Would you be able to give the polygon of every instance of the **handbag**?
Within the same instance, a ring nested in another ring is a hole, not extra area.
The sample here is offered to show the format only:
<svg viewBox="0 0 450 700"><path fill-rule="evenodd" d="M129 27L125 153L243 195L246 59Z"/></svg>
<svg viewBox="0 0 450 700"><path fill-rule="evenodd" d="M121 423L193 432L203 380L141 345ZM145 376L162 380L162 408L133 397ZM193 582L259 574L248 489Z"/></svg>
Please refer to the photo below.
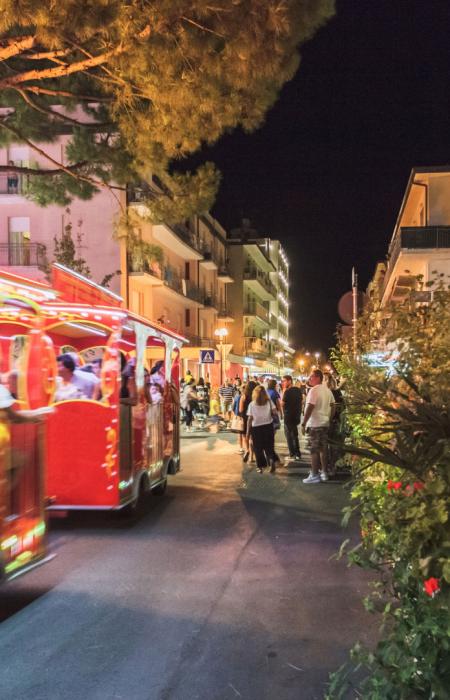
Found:
<svg viewBox="0 0 450 700"><path fill-rule="evenodd" d="M275 411L272 413L273 425L273 429L276 430L280 429L281 425L280 417L277 411Z"/></svg>
<svg viewBox="0 0 450 700"><path fill-rule="evenodd" d="M234 415L231 421L231 426L230 428L232 432L236 432L241 433L244 431L244 421L243 417L238 415Z"/></svg>

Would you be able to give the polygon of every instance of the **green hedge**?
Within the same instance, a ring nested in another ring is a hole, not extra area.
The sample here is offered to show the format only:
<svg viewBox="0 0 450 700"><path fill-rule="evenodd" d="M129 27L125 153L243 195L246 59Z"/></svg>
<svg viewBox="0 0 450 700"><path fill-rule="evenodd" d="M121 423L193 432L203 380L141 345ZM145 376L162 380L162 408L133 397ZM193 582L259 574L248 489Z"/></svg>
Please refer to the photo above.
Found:
<svg viewBox="0 0 450 700"><path fill-rule="evenodd" d="M347 447L353 469L352 502L344 514L344 523L355 511L360 519L361 541L349 551L347 541L342 546L351 563L375 571L370 595L364 601L367 609L380 617L380 640L375 649L365 649L357 643L352 652L352 661L332 675L327 698L361 697L370 700L408 700L418 698L450 699L450 527L449 516L450 492L450 294L441 279L429 286L433 291L432 302L426 305L415 303L413 297L400 307L380 309L375 301L369 305L360 321L357 356L343 343L335 352L335 363L344 381L351 438Z"/></svg>

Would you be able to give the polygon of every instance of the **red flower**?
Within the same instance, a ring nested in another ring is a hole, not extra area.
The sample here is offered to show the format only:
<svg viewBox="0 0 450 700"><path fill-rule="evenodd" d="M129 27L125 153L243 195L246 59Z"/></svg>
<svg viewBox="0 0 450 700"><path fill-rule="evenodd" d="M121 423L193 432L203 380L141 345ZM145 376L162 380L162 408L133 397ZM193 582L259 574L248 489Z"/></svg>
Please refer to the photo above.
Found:
<svg viewBox="0 0 450 700"><path fill-rule="evenodd" d="M388 491L397 490L401 489L402 485L402 482L389 480L387 484L387 487Z"/></svg>
<svg viewBox="0 0 450 700"><path fill-rule="evenodd" d="M434 597L434 594L440 591L439 583L439 579L432 577L431 577L424 581L424 590L429 597Z"/></svg>
<svg viewBox="0 0 450 700"><path fill-rule="evenodd" d="M416 491L420 491L420 490L424 489L424 484L421 482L414 482L413 486Z"/></svg>

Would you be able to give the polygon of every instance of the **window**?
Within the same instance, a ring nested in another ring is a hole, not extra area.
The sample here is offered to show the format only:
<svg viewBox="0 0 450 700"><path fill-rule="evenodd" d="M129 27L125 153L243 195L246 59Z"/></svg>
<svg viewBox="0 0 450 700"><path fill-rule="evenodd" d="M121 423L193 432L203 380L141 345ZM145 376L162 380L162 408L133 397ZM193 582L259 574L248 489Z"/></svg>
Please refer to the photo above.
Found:
<svg viewBox="0 0 450 700"><path fill-rule="evenodd" d="M190 280L190 264L189 262L185 262L185 274L184 276L186 280Z"/></svg>
<svg viewBox="0 0 450 700"><path fill-rule="evenodd" d="M186 327L190 327L191 321L190 313L190 309L186 308L185 311L185 325Z"/></svg>
<svg viewBox="0 0 450 700"><path fill-rule="evenodd" d="M27 217L10 217L8 224L8 243L9 265L30 265L30 219Z"/></svg>

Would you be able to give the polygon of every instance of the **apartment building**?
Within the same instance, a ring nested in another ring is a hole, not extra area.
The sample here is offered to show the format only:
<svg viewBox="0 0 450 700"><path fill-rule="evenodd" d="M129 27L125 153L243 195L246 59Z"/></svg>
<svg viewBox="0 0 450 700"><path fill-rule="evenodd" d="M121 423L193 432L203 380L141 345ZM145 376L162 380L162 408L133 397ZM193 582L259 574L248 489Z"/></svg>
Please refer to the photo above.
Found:
<svg viewBox="0 0 450 700"><path fill-rule="evenodd" d="M229 328L228 342L233 346L228 358L230 365L230 375L234 371L240 375L268 373L278 374L289 369L292 351L288 343L289 313L289 267L287 257L279 241L261 237L256 230L252 228L249 220L244 219L240 228L231 230L228 238L230 269L236 283L230 287L228 300L230 312L235 321Z"/></svg>
<svg viewBox="0 0 450 700"><path fill-rule="evenodd" d="M383 308L390 302L401 303L414 289L418 290L417 276L422 276L422 282L426 283L440 274L450 276L450 166L441 167L418 167L412 169L390 243L385 270L379 267L371 288L372 293L374 283ZM428 291L420 291L420 300L427 301Z"/></svg>
<svg viewBox="0 0 450 700"><path fill-rule="evenodd" d="M220 381L220 358L215 331L230 320L227 309L227 285L232 282L227 266L226 233L211 215L197 216L183 225L153 224L143 218L135 227L132 247L114 238L114 230L119 213L127 206L143 214L142 191L113 192L103 189L88 201L74 200L69 207L51 206L41 207L26 198L27 178L15 175L12 171L0 175L0 267L37 280L45 279L46 265L54 259L55 237L59 237L67 225L71 225L77 256L84 259L95 282L101 284L105 277L113 275L108 285L111 291L121 294L125 304L133 311L183 334L190 340L181 352L185 370L190 369L194 375L208 377L214 384ZM0 150L0 163L48 168L48 161L27 146L14 145ZM48 155L63 163L66 137L62 136L57 142L44 145ZM200 362L200 350L214 351L214 364L207 365Z"/></svg>
<svg viewBox="0 0 450 700"><path fill-rule="evenodd" d="M227 286L234 281L227 266L226 233L219 223L209 214L194 217L189 221L179 225L155 224L145 220L145 208L139 189L128 192L128 206L142 216L134 232L134 250L127 250L122 243L122 268L128 272L122 276L122 294L132 310L148 318L155 320L187 337L190 342L182 351L185 372L189 368L195 376L203 376L216 385L220 380L220 355L217 348L218 340L216 333L220 326L231 321L227 308ZM201 364L200 359L201 350L213 350L215 362L211 365ZM160 256L154 254L155 249Z"/></svg>
<svg viewBox="0 0 450 700"><path fill-rule="evenodd" d="M87 261L93 280L100 284L106 275L110 275L120 269L120 250L112 235L115 220L120 210L120 198L107 190L102 190L89 202L75 200L67 207L54 206L41 207L25 197L28 183L27 177L10 172L0 173L0 265L15 273L39 280L45 279L45 265L54 258L55 236L60 237L66 226L71 225L78 256ZM0 164L48 168L49 161L26 145L12 145L7 148L0 149ZM58 142L44 145L47 153L56 160L64 162L64 152L66 137L62 136ZM120 292L120 279L118 274L111 279L110 289L116 293Z"/></svg>

